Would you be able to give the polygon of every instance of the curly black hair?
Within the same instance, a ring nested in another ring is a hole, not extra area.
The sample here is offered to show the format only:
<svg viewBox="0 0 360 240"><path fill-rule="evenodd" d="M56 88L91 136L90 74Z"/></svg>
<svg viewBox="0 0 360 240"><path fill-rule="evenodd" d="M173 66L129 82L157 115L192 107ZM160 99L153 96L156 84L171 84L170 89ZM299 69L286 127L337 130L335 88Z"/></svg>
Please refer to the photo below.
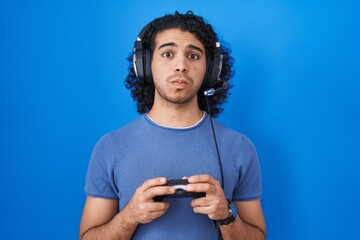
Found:
<svg viewBox="0 0 360 240"><path fill-rule="evenodd" d="M214 55L216 50L215 43L219 40L211 25L206 23L202 17L194 15L191 10L184 14L181 14L176 11L174 15L166 15L156 19L149 23L145 28L142 39L143 46L149 48L151 53L153 52L156 34L161 31L169 29L178 29L189 32L195 35L204 46L207 57L208 56ZM127 58L130 63L128 70L129 72L125 80L125 87L131 91L132 98L137 102L137 111L140 113L145 113L150 111L154 101L154 94L155 88L153 83L147 83L137 77L134 71L133 60L133 53ZM211 109L209 113L205 97L203 93L209 86L202 86L197 94L199 108L214 117L216 117L224 110L220 106L225 102L229 95L229 89L233 86L229 84L229 88L218 92L214 95L208 98ZM226 82L233 77L234 73L232 69L234 59L230 56L231 52L230 48L220 45L220 51L223 56L222 69L219 76L221 80Z"/></svg>

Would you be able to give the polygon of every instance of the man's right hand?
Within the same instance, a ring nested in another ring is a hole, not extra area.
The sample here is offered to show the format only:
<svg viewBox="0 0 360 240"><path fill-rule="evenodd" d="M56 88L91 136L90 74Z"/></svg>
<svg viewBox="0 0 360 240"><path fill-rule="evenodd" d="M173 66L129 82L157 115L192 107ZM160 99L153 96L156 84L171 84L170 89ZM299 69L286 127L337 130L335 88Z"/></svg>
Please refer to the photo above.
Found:
<svg viewBox="0 0 360 240"><path fill-rule="evenodd" d="M144 224L150 222L155 219L160 217L166 213L166 211L169 207L169 202L156 202L152 199L156 196L171 194L175 193L175 189L173 187L163 185L167 182L166 178L160 177L147 180L136 190L133 196L127 205L121 210L128 216L127 220L132 222L135 224Z"/></svg>
<svg viewBox="0 0 360 240"><path fill-rule="evenodd" d="M169 207L169 203L165 202L154 202L153 197L161 195L172 194L176 191L173 187L163 185L167 182L166 178L161 177L147 180L137 189L129 202L119 213L118 211L118 200L88 197L85 204L80 229L80 239L84 240L89 239L105 239L104 234L106 231L106 239L130 239L136 229L138 224L142 224L147 223L165 214L166 211Z"/></svg>

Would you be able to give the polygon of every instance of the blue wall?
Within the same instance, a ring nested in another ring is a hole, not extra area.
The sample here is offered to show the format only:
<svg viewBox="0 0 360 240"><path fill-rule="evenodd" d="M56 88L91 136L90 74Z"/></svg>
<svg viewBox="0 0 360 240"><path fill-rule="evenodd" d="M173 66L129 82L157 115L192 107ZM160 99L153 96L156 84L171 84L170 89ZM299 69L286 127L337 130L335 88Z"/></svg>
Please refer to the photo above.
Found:
<svg viewBox="0 0 360 240"><path fill-rule="evenodd" d="M220 121L248 135L257 147L262 166L264 192L262 200L267 223L269 240L336 239L359 239L360 191L358 175L360 164L360 92L359 2L355 1L228 1L187 0L125 1L20 1L2 0L0 4L0 103L1 109L0 160L0 239L76 239L85 196L83 190L85 173L92 149L97 140L108 131L120 127L137 116L133 102L123 83L127 67L126 58L140 29L153 18L178 10L182 12L190 9L206 18L234 51L236 75L232 82L235 86Z"/></svg>

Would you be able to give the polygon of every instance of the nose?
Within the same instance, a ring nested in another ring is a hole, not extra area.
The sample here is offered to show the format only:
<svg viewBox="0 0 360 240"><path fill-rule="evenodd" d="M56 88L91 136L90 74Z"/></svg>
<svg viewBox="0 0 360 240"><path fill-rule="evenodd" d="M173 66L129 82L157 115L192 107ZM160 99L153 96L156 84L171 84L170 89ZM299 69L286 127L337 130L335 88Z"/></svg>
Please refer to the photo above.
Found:
<svg viewBox="0 0 360 240"><path fill-rule="evenodd" d="M187 60L186 57L180 56L179 56L175 64L175 71L180 73L184 73L188 71L188 64L186 60Z"/></svg>

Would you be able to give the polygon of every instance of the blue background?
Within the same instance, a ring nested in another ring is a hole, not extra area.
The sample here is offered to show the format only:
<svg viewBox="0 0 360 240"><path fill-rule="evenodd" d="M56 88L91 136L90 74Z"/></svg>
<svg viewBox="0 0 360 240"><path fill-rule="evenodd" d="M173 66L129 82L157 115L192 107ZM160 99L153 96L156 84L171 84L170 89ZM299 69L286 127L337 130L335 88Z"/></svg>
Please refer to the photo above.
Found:
<svg viewBox="0 0 360 240"><path fill-rule="evenodd" d="M127 123L136 117L135 105L123 83L128 64L126 59L141 28L152 19L177 10L184 12L189 9L202 16L212 24L219 35L233 50L236 74L232 82L235 86L220 120L229 126L248 135L256 145L261 160L264 192L262 202L267 224L268 240L327 239L360 239L359 204L360 129L359 58L360 30L359 3L355 1L262 1L256 0L228 1L184 0L126 1L19 1L2 0L0 4L0 101L1 107L0 160L0 239L77 239L80 219L85 197L83 190L87 165L93 146L102 135Z"/></svg>

